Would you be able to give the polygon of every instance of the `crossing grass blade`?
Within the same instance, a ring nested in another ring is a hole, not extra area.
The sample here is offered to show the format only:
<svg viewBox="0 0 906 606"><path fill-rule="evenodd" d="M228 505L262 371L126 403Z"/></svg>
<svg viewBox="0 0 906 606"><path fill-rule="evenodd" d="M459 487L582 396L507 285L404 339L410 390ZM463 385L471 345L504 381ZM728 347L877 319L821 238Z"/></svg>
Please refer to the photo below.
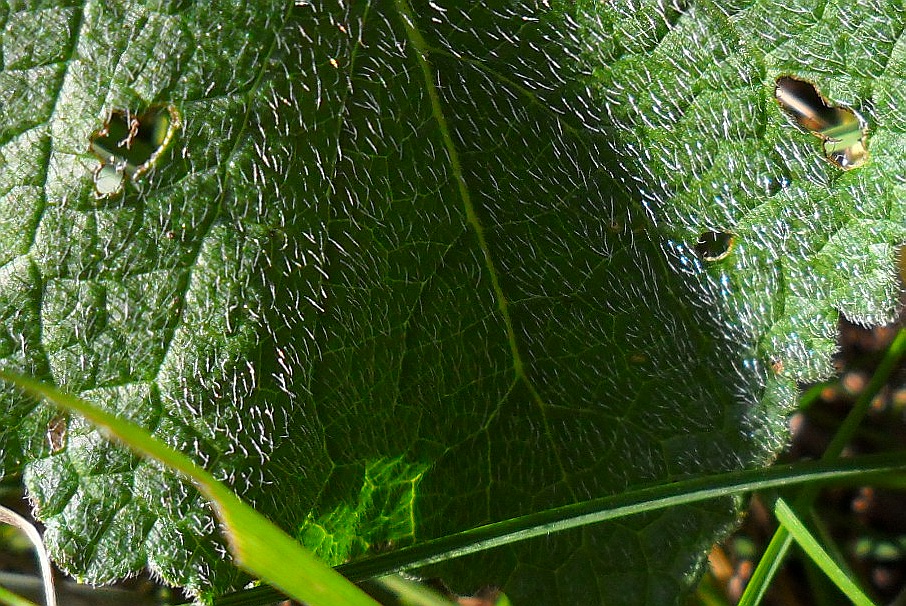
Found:
<svg viewBox="0 0 906 606"><path fill-rule="evenodd" d="M378 606L376 602L341 575L325 564L258 512L240 499L228 488L186 456L154 437L144 429L120 418L84 400L32 379L0 369L0 379L15 385L36 398L42 398L61 408L82 415L108 437L120 441L138 454L158 461L192 482L211 503L223 526L230 550L238 566L295 599L312 606Z"/></svg>
<svg viewBox="0 0 906 606"><path fill-rule="evenodd" d="M841 425L822 457L822 461L831 461L839 457L870 408L871 402L883 387L901 359L906 355L906 329L901 329L893 340L872 378ZM775 532L746 587L737 606L755 606L759 604L793 541L786 528L782 524ZM802 509L809 507L816 495L816 489L810 487L805 489L796 502L796 507Z"/></svg>
<svg viewBox="0 0 906 606"><path fill-rule="evenodd" d="M0 506L0 522L11 525L23 532L34 547L39 564L44 589L46 606L56 606L57 603L51 562L44 545L43 539L36 528L27 520L15 512L5 507ZM15 599L22 600L20 597L7 591L5 594L0 594L0 604L6 599L12 604Z"/></svg>
<svg viewBox="0 0 906 606"><path fill-rule="evenodd" d="M38 606L29 600L18 595L1 586L0 587L0 606Z"/></svg>
<svg viewBox="0 0 906 606"><path fill-rule="evenodd" d="M858 586L834 559L828 553L786 502L782 499L777 499L774 511L777 518L790 535L809 557L856 606L874 606L872 601Z"/></svg>

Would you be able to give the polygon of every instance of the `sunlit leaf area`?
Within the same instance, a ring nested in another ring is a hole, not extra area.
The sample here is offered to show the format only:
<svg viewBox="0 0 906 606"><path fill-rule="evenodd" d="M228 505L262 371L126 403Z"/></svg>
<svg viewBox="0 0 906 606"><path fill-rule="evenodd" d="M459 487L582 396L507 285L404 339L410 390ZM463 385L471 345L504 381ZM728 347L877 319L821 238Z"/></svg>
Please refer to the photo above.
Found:
<svg viewBox="0 0 906 606"><path fill-rule="evenodd" d="M903 424L906 402L897 319L902 300L898 250L906 238L906 9L893 0L612 0L463 2L459 0L9 0L0 11L0 375L0 496L5 507L33 519L56 570L61 604L270 604L285 599L270 584L386 604L540 605L838 604L848 596L878 604L904 600ZM6 527L0 535L0 604L44 603L31 543ZM98 425L64 404L86 402L119 421ZM315 566L291 576L312 554L351 581Z"/></svg>

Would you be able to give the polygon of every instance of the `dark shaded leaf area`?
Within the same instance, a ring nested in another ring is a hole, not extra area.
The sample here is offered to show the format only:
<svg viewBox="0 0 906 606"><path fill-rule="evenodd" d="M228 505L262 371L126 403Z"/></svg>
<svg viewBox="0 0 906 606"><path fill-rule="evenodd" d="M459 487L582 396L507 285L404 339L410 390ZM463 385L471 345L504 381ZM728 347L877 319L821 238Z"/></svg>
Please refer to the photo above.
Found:
<svg viewBox="0 0 906 606"><path fill-rule="evenodd" d="M27 371L132 419L186 452L333 563L488 522L689 474L763 465L783 446L795 382L828 372L838 310L865 324L891 318L896 302L893 245L903 239L903 10L895 2L640 2L474 3L411 1L199 3L194 1L4 3L0 89L0 354L6 367ZM58 563L79 578L105 583L145 567L203 597L243 583L225 555L212 514L195 492L157 467L107 443L86 424L4 388L0 435L0 471L22 474ZM736 518L730 500L526 542L430 570L463 591L500 584L516 604L666 604L679 602L701 566L702 555ZM870 161L847 172L825 159L821 140L798 126L773 98L782 74L810 82L834 105L853 109L868 122ZM131 116L164 115L164 106L176 117L153 136L129 132ZM90 153L113 114L124 140L103 141L109 158ZM727 249L701 256L695 245L708 233L727 235ZM131 138L150 146L130 169Z"/></svg>

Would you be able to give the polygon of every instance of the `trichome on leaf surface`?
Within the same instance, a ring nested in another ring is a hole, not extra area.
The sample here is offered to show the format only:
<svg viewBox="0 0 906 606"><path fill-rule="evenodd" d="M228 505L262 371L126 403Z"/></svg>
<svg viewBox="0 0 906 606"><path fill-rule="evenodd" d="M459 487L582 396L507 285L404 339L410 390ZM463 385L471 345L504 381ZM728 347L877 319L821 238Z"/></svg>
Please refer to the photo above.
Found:
<svg viewBox="0 0 906 606"><path fill-rule="evenodd" d="M895 309L894 246L903 240L903 7L891 1L585 2L330 1L221 3L67 1L3 6L3 68L0 74L0 201L0 354L4 368L26 372L133 420L185 452L332 563L522 514L692 474L766 465L784 445L796 382L828 374L838 311L863 324L889 320ZM191 487L106 441L79 418L61 419L54 409L5 386L0 421L0 473L21 473L57 563L83 580L106 583L144 567L205 599L246 582L229 563L210 510ZM515 603L677 604L692 586L706 550L737 519L736 503L729 500L563 533L432 568L463 591L500 584ZM781 76L808 82L835 107L847 107L865 119L871 158L848 172L826 159L822 140L801 129L774 97ZM179 126L141 136L141 117L171 107ZM702 257L696 244L705 233L732 234L732 248ZM103 140L111 169L99 168L98 142L112 117L122 121L123 138Z"/></svg>

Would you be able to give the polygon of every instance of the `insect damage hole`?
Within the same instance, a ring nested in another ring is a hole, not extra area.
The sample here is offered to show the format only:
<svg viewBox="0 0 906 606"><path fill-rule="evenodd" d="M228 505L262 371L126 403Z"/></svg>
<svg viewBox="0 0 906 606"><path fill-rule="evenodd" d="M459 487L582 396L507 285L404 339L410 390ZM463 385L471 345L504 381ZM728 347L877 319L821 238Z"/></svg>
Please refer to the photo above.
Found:
<svg viewBox="0 0 906 606"><path fill-rule="evenodd" d="M802 128L808 131L823 141L824 156L831 162L842 169L847 170L862 166L868 160L867 139L867 125L864 119L851 108L838 104L834 104L823 97L812 83L789 76L780 76L775 82L775 96L782 109Z"/></svg>
<svg viewBox="0 0 906 606"><path fill-rule="evenodd" d="M142 113L134 113L128 110L116 109L111 110L102 128L92 134L89 140L89 151L102 162L94 172L95 193L98 198L113 197L122 191L127 180L137 180L154 166L162 154L167 149L180 125L179 112L171 105L163 106L157 105Z"/></svg>
<svg viewBox="0 0 906 606"><path fill-rule="evenodd" d="M699 237L694 247L696 254L705 261L718 261L727 257L732 251L735 241L735 235L728 232L718 231L705 231Z"/></svg>

